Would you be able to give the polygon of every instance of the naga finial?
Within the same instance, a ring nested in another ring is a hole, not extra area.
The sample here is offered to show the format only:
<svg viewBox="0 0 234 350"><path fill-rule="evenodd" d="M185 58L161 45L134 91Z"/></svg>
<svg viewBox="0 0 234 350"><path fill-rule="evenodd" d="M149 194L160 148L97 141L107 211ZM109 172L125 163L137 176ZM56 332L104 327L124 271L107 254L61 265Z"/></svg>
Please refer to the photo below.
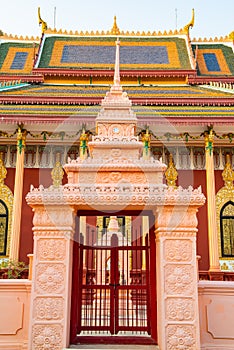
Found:
<svg viewBox="0 0 234 350"><path fill-rule="evenodd" d="M115 17L114 15L114 22L111 30L111 34L114 35L119 35L120 33L120 31L117 25L116 15Z"/></svg>
<svg viewBox="0 0 234 350"><path fill-rule="evenodd" d="M234 31L233 31L229 34L229 38L234 42Z"/></svg>
<svg viewBox="0 0 234 350"><path fill-rule="evenodd" d="M42 30L42 34L46 32L45 31L47 30L47 23L43 20L42 19L40 13L40 7L38 7L38 19L39 25L41 25Z"/></svg>
<svg viewBox="0 0 234 350"><path fill-rule="evenodd" d="M189 35L189 29L193 27L194 26L195 16L195 12L193 8L192 10L192 18L189 23L185 26L184 25L183 32L188 35Z"/></svg>

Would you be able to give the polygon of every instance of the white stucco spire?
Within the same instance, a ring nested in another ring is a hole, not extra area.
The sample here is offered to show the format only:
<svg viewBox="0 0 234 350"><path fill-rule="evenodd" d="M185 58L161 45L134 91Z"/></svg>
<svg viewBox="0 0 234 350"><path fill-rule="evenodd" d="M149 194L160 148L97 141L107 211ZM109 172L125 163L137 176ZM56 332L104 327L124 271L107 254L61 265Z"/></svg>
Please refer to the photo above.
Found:
<svg viewBox="0 0 234 350"><path fill-rule="evenodd" d="M116 43L116 52L115 63L114 80L114 86L120 86L120 57L119 53L120 49L120 42L118 37L115 43Z"/></svg>

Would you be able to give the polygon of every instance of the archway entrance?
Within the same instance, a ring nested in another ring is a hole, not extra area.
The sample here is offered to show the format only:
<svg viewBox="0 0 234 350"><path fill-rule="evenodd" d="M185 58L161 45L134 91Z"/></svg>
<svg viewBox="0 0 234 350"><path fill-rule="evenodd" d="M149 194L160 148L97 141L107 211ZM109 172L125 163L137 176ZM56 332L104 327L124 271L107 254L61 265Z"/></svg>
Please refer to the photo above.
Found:
<svg viewBox="0 0 234 350"><path fill-rule="evenodd" d="M76 238L74 244L73 267L72 309L71 324L71 344L84 343L117 343L136 343L140 344L157 342L156 319L156 267L155 248L154 219L151 213L143 213L139 216L130 212L115 216L98 215L98 223L103 222L103 226L90 226L87 222L93 221L95 213L78 213L76 229ZM108 227L104 226L108 221ZM86 222L84 227L84 217Z"/></svg>

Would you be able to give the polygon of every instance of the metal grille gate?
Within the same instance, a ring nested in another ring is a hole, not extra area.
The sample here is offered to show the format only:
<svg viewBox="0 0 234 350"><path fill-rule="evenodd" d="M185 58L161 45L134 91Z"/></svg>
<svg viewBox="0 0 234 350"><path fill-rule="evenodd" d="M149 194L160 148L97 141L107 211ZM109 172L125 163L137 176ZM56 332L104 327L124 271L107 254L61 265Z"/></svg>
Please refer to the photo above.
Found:
<svg viewBox="0 0 234 350"><path fill-rule="evenodd" d="M125 238L120 239L116 234L112 234L110 241L108 242L103 238L94 245L85 245L81 243L78 244L79 254L79 266L81 267L79 277L78 314L77 334L87 334L97 335L101 333L113 335L118 334L136 335L143 334L147 335L150 334L150 290L149 273L150 269L149 258L150 253L148 235L144 239L141 237L129 243Z"/></svg>

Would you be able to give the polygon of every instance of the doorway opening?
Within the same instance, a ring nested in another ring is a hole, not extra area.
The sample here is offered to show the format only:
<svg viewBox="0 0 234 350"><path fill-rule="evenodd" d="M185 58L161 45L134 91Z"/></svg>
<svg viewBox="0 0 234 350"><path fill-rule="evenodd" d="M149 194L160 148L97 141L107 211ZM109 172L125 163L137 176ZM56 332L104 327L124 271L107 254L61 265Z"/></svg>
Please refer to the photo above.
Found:
<svg viewBox="0 0 234 350"><path fill-rule="evenodd" d="M73 268L73 277L71 319L71 344L86 343L123 343L148 344L157 343L156 296L156 261L154 227L152 214L131 215L132 213L121 214L114 216L101 215L96 213L80 213L77 217L76 231L74 243Z"/></svg>

